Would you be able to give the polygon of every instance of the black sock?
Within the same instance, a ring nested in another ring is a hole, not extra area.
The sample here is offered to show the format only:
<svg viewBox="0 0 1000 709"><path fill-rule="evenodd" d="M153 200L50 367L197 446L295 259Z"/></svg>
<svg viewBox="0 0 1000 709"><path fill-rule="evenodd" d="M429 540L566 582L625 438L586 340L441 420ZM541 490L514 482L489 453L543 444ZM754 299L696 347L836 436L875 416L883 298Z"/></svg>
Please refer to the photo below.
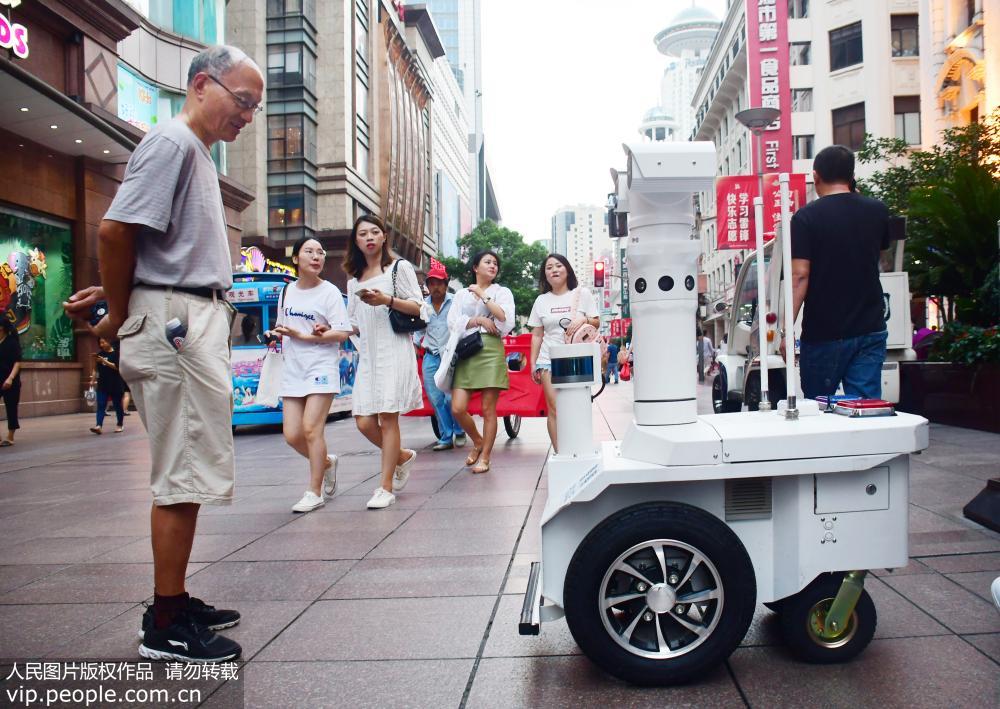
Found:
<svg viewBox="0 0 1000 709"><path fill-rule="evenodd" d="M188 592L172 596L164 596L154 593L154 602L153 606L154 616L154 627L157 629L163 629L169 627L178 613L186 609L190 598Z"/></svg>

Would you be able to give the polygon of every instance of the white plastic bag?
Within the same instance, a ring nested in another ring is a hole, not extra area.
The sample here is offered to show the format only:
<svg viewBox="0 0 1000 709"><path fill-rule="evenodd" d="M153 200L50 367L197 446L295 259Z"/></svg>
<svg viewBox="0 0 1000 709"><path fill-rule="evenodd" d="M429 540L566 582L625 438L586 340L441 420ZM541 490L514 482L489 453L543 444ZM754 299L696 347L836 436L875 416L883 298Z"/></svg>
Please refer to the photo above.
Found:
<svg viewBox="0 0 1000 709"><path fill-rule="evenodd" d="M461 338L461 333L455 332L451 332L448 341L441 354L440 366L434 376L434 382L438 389L444 392L449 392L452 388L455 360L455 351L458 343Z"/></svg>
<svg viewBox="0 0 1000 709"><path fill-rule="evenodd" d="M256 404L272 408L277 408L280 398L279 394L283 367L283 354L274 350L268 349L263 362L255 400Z"/></svg>
<svg viewBox="0 0 1000 709"><path fill-rule="evenodd" d="M91 385L84 391L84 396L85 402L87 407L93 409L96 404L96 391L95 386Z"/></svg>

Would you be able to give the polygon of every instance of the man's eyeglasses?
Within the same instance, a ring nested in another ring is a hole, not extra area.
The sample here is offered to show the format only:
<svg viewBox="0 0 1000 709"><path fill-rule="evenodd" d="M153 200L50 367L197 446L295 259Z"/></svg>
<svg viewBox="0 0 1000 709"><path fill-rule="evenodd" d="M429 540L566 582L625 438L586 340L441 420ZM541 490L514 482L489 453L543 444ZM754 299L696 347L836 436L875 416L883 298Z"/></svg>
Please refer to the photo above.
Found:
<svg viewBox="0 0 1000 709"><path fill-rule="evenodd" d="M252 111L256 114L259 114L265 107L259 103L252 103L235 93L222 83L219 79L212 75L206 73L206 76L223 88L226 92L230 94L236 103L244 110L248 110Z"/></svg>

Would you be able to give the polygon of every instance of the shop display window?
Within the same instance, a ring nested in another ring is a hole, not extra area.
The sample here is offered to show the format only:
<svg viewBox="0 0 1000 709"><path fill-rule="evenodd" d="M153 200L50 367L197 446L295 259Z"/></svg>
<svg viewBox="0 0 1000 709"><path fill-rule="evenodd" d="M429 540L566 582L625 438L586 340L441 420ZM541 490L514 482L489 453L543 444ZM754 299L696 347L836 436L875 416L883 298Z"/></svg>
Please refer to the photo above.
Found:
<svg viewBox="0 0 1000 709"><path fill-rule="evenodd" d="M75 360L75 347L72 323L63 312L62 303L73 293L73 251L71 229L68 223L0 206L0 314L16 324L24 360L59 361Z"/></svg>

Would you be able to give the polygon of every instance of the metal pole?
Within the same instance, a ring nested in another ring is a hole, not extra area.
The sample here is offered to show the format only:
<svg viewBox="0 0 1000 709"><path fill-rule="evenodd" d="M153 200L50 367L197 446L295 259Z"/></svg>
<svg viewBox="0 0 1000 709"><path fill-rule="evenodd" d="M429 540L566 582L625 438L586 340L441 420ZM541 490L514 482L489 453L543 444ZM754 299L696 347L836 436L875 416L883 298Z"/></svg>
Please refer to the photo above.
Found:
<svg viewBox="0 0 1000 709"><path fill-rule="evenodd" d="M780 190L781 244L782 272L784 273L783 286L785 341L785 353L787 405L784 417L789 420L798 418L795 368L793 296L791 269L790 221L791 217L789 183L790 177L788 173L780 173L779 178Z"/></svg>
<svg viewBox="0 0 1000 709"><path fill-rule="evenodd" d="M766 299L763 224L763 199L761 195L754 199L755 228L757 265L757 280L758 302L757 315L759 348L760 398L759 411L770 411L771 407L768 394L768 349L766 337L766 325L767 303Z"/></svg>

